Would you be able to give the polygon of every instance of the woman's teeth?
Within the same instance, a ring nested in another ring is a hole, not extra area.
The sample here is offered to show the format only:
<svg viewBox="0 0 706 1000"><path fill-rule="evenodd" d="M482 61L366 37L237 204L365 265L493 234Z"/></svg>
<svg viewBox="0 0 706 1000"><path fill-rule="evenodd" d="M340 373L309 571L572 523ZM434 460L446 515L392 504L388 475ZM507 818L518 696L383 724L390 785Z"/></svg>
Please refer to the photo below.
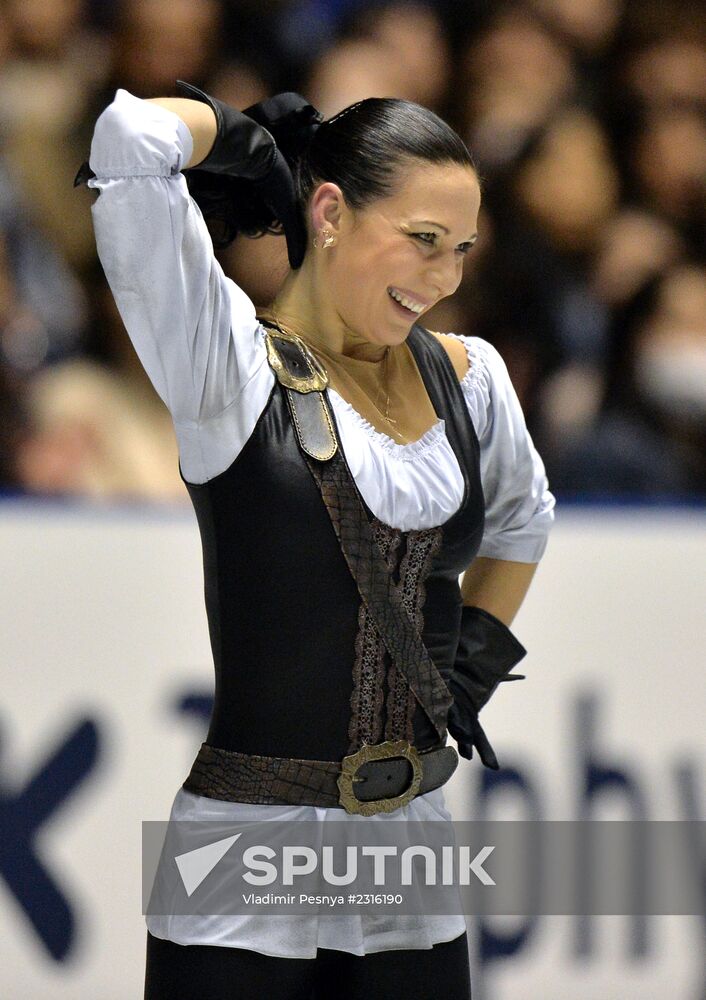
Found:
<svg viewBox="0 0 706 1000"><path fill-rule="evenodd" d="M414 302L395 290L388 288L388 294L407 309L415 314L423 312L424 306Z"/></svg>

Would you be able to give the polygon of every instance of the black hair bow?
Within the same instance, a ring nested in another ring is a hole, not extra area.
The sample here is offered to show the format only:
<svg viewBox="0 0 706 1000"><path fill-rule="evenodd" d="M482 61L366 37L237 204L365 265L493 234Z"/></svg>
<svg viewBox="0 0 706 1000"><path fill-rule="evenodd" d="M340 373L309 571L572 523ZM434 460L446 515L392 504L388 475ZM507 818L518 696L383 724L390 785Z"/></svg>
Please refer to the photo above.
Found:
<svg viewBox="0 0 706 1000"><path fill-rule="evenodd" d="M300 95L294 92L283 92L252 105L242 112L272 133L278 147L288 159L294 159L301 155L312 139L319 126L323 121L323 115Z"/></svg>

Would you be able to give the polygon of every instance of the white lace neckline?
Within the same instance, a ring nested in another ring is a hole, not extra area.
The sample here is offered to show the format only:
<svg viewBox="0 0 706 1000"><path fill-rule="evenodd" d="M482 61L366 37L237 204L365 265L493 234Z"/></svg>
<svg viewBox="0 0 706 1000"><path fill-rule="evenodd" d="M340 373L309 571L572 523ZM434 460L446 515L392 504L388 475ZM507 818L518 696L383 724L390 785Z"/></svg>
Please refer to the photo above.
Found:
<svg viewBox="0 0 706 1000"><path fill-rule="evenodd" d="M403 461L411 460L438 445L445 437L445 421L441 418L433 425L416 441L405 443L398 442L390 436L376 428L333 388L329 387L329 395L335 395L337 403L350 417L382 450L395 455ZM469 366L459 384L463 392L468 391L477 380L480 371L477 354L473 350L468 338L457 335L465 345Z"/></svg>
<svg viewBox="0 0 706 1000"><path fill-rule="evenodd" d="M384 451L397 453L402 460L411 460L435 446L445 437L445 421L441 418L425 432L420 438L415 441L404 443L397 442L392 437L377 429L334 389L329 386L328 391L330 396L334 398L336 408L345 411L356 424Z"/></svg>
<svg viewBox="0 0 706 1000"><path fill-rule="evenodd" d="M337 408L345 412L355 424L361 428L383 451L394 455L403 461L410 461L423 453L431 450L446 438L445 431L445 421L442 417L433 425L416 441L401 443L375 427L332 387L328 386L328 394L333 397ZM469 338L459 334L455 334L465 346L469 365L468 369L459 383L462 390L467 392L476 381L480 372L479 359L472 347ZM263 324L260 324L261 336L265 339L266 333Z"/></svg>

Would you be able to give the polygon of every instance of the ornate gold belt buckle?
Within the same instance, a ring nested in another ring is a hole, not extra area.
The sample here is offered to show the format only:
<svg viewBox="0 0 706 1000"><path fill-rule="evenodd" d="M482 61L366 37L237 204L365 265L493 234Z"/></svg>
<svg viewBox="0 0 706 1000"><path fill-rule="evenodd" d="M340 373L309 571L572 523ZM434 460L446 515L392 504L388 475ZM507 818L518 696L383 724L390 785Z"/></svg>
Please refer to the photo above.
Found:
<svg viewBox="0 0 706 1000"><path fill-rule="evenodd" d="M406 740L388 741L377 744L365 744L356 752L343 758L341 765L341 772L337 779L339 790L339 803L350 813L356 813L368 816L381 812L391 812L412 800L419 791L422 777L422 763L417 749ZM353 793L353 782L366 780L356 775L358 768L368 761L382 760L400 757L407 759L412 766L412 776L409 786L400 794L392 797L365 801L359 800Z"/></svg>

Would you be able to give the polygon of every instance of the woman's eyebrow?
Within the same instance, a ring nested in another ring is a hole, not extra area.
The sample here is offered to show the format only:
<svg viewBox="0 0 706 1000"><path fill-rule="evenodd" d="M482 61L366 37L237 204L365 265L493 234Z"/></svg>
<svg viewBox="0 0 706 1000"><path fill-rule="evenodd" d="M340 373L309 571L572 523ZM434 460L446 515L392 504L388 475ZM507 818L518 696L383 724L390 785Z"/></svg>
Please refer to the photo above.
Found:
<svg viewBox="0 0 706 1000"><path fill-rule="evenodd" d="M441 229L447 234L451 231L443 225L432 220L415 220L414 224L422 224L431 225ZM467 242L472 243L476 241L478 237L478 233L476 233L471 236Z"/></svg>

